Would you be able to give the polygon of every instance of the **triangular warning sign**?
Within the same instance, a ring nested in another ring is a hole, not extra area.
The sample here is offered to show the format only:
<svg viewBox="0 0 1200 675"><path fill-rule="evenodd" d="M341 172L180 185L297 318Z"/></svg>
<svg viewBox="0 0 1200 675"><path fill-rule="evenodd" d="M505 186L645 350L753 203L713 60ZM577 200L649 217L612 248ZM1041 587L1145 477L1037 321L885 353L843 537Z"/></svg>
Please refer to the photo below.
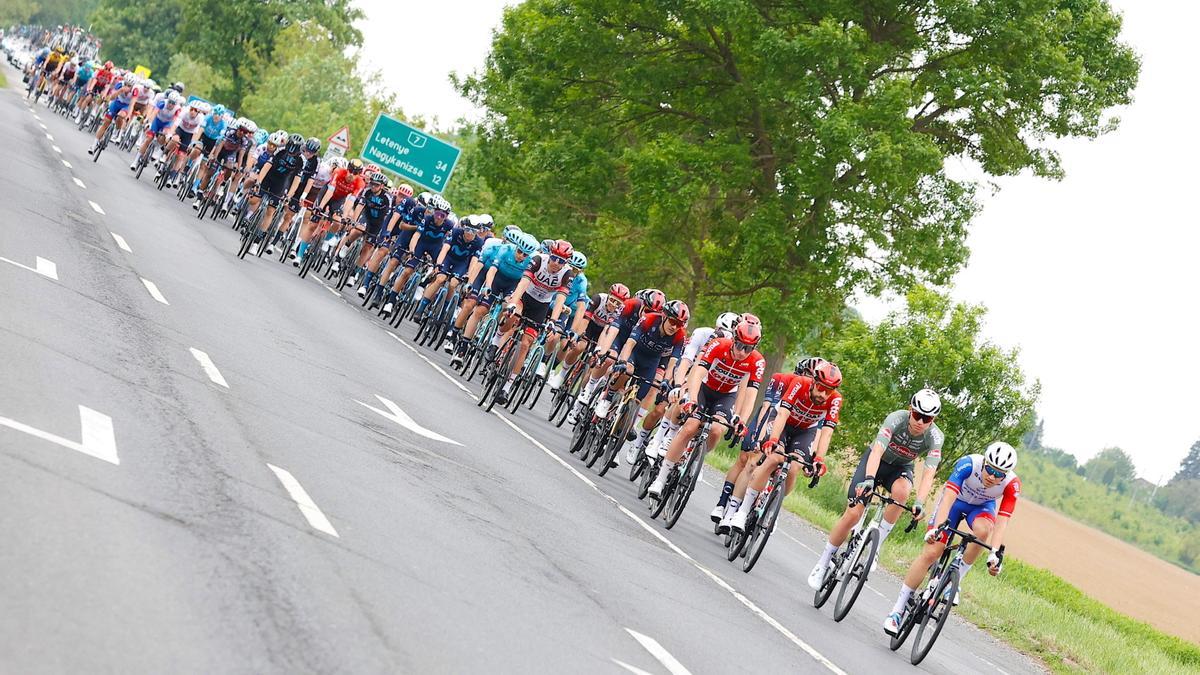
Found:
<svg viewBox="0 0 1200 675"><path fill-rule="evenodd" d="M328 139L329 144L344 149L348 149L350 144L349 139L349 128L344 126L336 133Z"/></svg>

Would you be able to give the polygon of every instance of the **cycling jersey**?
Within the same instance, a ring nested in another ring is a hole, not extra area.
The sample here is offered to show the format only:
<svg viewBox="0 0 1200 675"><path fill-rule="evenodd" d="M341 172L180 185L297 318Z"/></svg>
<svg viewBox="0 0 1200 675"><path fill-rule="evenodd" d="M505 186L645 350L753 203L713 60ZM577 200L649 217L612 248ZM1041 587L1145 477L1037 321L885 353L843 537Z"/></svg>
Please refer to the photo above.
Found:
<svg viewBox="0 0 1200 675"><path fill-rule="evenodd" d="M112 81L114 74L112 70L106 69L101 69L95 73L93 78L94 82L94 87L99 90L107 87Z"/></svg>
<svg viewBox="0 0 1200 675"><path fill-rule="evenodd" d="M96 73L89 65L86 64L80 67L79 67L76 73L76 86L85 86L92 80Z"/></svg>
<svg viewBox="0 0 1200 675"><path fill-rule="evenodd" d="M147 87L142 87L137 90L136 98L135 99L136 103L143 105L150 102L153 94L152 90Z"/></svg>
<svg viewBox="0 0 1200 675"><path fill-rule="evenodd" d="M439 225L433 213L430 213L416 223L417 230L421 235L421 243L427 245L433 241L437 240L439 247L441 242L450 231L452 226L448 215Z"/></svg>
<svg viewBox="0 0 1200 675"><path fill-rule="evenodd" d="M77 70L77 65L70 61L66 61L59 72L60 81L67 82L74 78Z"/></svg>
<svg viewBox="0 0 1200 675"><path fill-rule="evenodd" d="M290 152L285 148L280 148L268 159L271 167L263 181L264 189L278 196L283 196L283 192L289 187L291 182L302 170L304 161L300 154Z"/></svg>
<svg viewBox="0 0 1200 675"><path fill-rule="evenodd" d="M682 354L683 347L687 339L686 331L681 326L673 333L669 335L661 330L666 319L662 314L652 313L643 317L634 328L629 339L634 341L634 347L630 359L641 360L637 357L644 355L652 355L661 359L672 358L678 359Z"/></svg>
<svg viewBox="0 0 1200 675"><path fill-rule="evenodd" d="M720 338L709 342L701 354L698 364L709 370L704 385L719 393L727 393L736 391L744 377L749 376L748 387L757 388L762 379L765 368L765 360L756 349L738 360L732 354L733 339L728 338Z"/></svg>
<svg viewBox="0 0 1200 675"><path fill-rule="evenodd" d="M615 310L609 311L608 306L608 301L610 296L606 293L600 293L593 296L585 311L585 316L590 322L603 328L613 325L619 317L622 305L619 305Z"/></svg>
<svg viewBox="0 0 1200 675"><path fill-rule="evenodd" d="M586 277L582 272L578 272L575 276L571 283L565 302L565 306L572 312L577 303L588 300L588 282Z"/></svg>
<svg viewBox="0 0 1200 675"><path fill-rule="evenodd" d="M493 280L493 286L499 286L502 279L511 282L517 282L532 263L533 256L526 256L523 261L516 261L517 247L510 243L500 243L490 249L486 244L481 252L481 261L484 265L485 270L493 267L497 270Z"/></svg>
<svg viewBox="0 0 1200 675"><path fill-rule="evenodd" d="M141 97L141 89L137 86L129 86L122 81L116 83L113 88L115 95L115 100L127 106L132 103L134 99Z"/></svg>
<svg viewBox="0 0 1200 675"><path fill-rule="evenodd" d="M479 254L483 244L483 237L476 236L470 241L466 241L466 230L460 226L455 226L447 238L450 246L446 253L445 260L466 261Z"/></svg>
<svg viewBox="0 0 1200 675"><path fill-rule="evenodd" d="M304 184L318 172L320 161L316 154L306 157L301 153L302 166L300 170L300 184L302 189Z"/></svg>
<svg viewBox="0 0 1200 675"><path fill-rule="evenodd" d="M324 188L329 182L332 176L333 166L327 162L320 162L316 171L312 176L312 185L314 189L319 188Z"/></svg>
<svg viewBox="0 0 1200 675"><path fill-rule="evenodd" d="M709 327L700 327L693 332L687 345L684 350L682 357L694 363L697 357L714 333L716 329Z"/></svg>
<svg viewBox="0 0 1200 675"><path fill-rule="evenodd" d="M786 423L792 427L804 429L815 427L836 427L839 421L842 398L840 392L834 390L823 404L816 404L810 396L815 383L812 378L802 375L792 375L785 389L780 406L790 413Z"/></svg>
<svg viewBox="0 0 1200 675"><path fill-rule="evenodd" d="M882 444L885 448L882 461L896 465L912 464L918 457L924 457L927 468L935 468L940 461L944 435L936 424L931 424L921 436L913 436L909 430L910 410L902 409L889 414L879 429L875 442Z"/></svg>
<svg viewBox="0 0 1200 675"><path fill-rule="evenodd" d="M183 109L180 105L173 103L168 99L157 101L154 106L155 110L154 114L154 118L160 122L168 123L173 121L179 117Z"/></svg>
<svg viewBox="0 0 1200 675"><path fill-rule="evenodd" d="M792 377L792 373L776 373L771 378L765 391L764 398L765 402L775 405L781 401L784 393Z"/></svg>
<svg viewBox="0 0 1200 675"><path fill-rule="evenodd" d="M385 225L390 216L392 205L391 197L386 190L375 191L368 189L360 194L356 201L356 205L363 205L361 216L362 220L366 223L368 231L375 234Z"/></svg>
<svg viewBox="0 0 1200 675"><path fill-rule="evenodd" d="M331 183L333 186L333 195L330 202L343 199L351 195L357 195L365 186L366 181L361 174L354 174L345 168L340 168L333 171L331 178Z"/></svg>
<svg viewBox="0 0 1200 675"><path fill-rule="evenodd" d="M982 476L984 459L982 454L972 454L960 458L955 464L944 486L957 495L957 500L972 505L979 505L999 500L999 515L1011 517L1021 490L1021 483L1015 472L1010 471L1006 477L996 485L989 487L985 486Z"/></svg>
<svg viewBox="0 0 1200 675"><path fill-rule="evenodd" d="M203 133L206 137L213 139L218 139L222 137L227 127L228 121L227 116L223 115L219 116L211 113L205 121Z"/></svg>
<svg viewBox="0 0 1200 675"><path fill-rule="evenodd" d="M542 253L531 256L532 260L524 275L532 281L525 292L528 296L541 303L549 304L556 293L565 293L569 287L572 279L572 268L564 263L557 272L550 271L549 255Z"/></svg>

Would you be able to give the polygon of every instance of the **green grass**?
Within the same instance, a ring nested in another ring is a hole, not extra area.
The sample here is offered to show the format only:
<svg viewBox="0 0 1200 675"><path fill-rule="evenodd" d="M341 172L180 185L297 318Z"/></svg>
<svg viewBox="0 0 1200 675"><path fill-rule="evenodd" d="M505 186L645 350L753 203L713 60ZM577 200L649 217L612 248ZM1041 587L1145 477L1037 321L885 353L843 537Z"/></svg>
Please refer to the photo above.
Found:
<svg viewBox="0 0 1200 675"><path fill-rule="evenodd" d="M1008 557L1001 575L994 578L980 570L969 575L963 584L963 603L956 609L960 615L1019 650L1039 659L1054 672L1159 673L1200 673L1200 646L1164 633L1143 622L1132 619L1091 598L1051 572ZM813 490L805 490L802 483L785 502L785 508L827 531L843 511L848 473L838 469L849 465L849 458L831 458L831 472ZM879 563L896 575L903 575L921 548L922 527L907 535L898 527L889 539ZM727 471L736 455L722 444L707 460L720 471Z"/></svg>
<svg viewBox="0 0 1200 675"><path fill-rule="evenodd" d="M0 72L0 89L7 87L7 83L5 75L2 70Z"/></svg>

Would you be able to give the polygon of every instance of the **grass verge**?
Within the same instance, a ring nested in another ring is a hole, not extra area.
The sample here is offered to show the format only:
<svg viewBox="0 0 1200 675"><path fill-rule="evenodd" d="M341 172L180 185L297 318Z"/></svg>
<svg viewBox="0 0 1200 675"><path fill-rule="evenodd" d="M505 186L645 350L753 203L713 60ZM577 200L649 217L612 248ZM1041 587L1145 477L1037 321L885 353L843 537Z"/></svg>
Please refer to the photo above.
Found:
<svg viewBox="0 0 1200 675"><path fill-rule="evenodd" d="M1008 557L1002 574L995 578L980 572L969 575L962 586L963 602L957 609L960 615L1019 650L1042 660L1053 672L1160 673L1200 673L1200 646L1164 633L1146 623L1132 619L1091 598L1051 572ZM812 491L804 490L802 482L783 504L789 511L827 531L841 514L848 477L842 475L835 459L830 472ZM901 577L921 548L920 529L906 536L899 526L892 534L881 555L880 564ZM708 458L708 463L723 472L728 470L736 455L722 444Z"/></svg>

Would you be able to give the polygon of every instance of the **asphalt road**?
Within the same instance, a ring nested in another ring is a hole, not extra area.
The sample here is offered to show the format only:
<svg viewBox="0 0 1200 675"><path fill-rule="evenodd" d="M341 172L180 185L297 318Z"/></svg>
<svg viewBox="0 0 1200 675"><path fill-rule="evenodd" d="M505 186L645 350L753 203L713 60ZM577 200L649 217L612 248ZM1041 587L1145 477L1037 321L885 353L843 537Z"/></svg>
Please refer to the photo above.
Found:
<svg viewBox="0 0 1200 675"><path fill-rule="evenodd" d="M57 115L25 103L18 73L3 64L11 86L0 96L0 369L0 635L2 672L431 672L728 673L747 668L775 672L911 672L906 649L892 654L880 626L899 584L881 569L843 623L812 607L805 580L824 535L789 515L751 575L726 562L707 519L720 479L710 474L675 530L651 520L621 470L599 479L566 452L567 432L544 423L544 404L514 416L484 414L446 368L447 356L408 347L409 327L394 335L345 296L269 258L236 260L236 235L226 224L195 220L192 210L127 171L128 156L111 149L94 164L85 152L90 140ZM936 673L1037 672L1038 664L956 619L919 669ZM378 397L392 401L413 424L401 424Z"/></svg>

